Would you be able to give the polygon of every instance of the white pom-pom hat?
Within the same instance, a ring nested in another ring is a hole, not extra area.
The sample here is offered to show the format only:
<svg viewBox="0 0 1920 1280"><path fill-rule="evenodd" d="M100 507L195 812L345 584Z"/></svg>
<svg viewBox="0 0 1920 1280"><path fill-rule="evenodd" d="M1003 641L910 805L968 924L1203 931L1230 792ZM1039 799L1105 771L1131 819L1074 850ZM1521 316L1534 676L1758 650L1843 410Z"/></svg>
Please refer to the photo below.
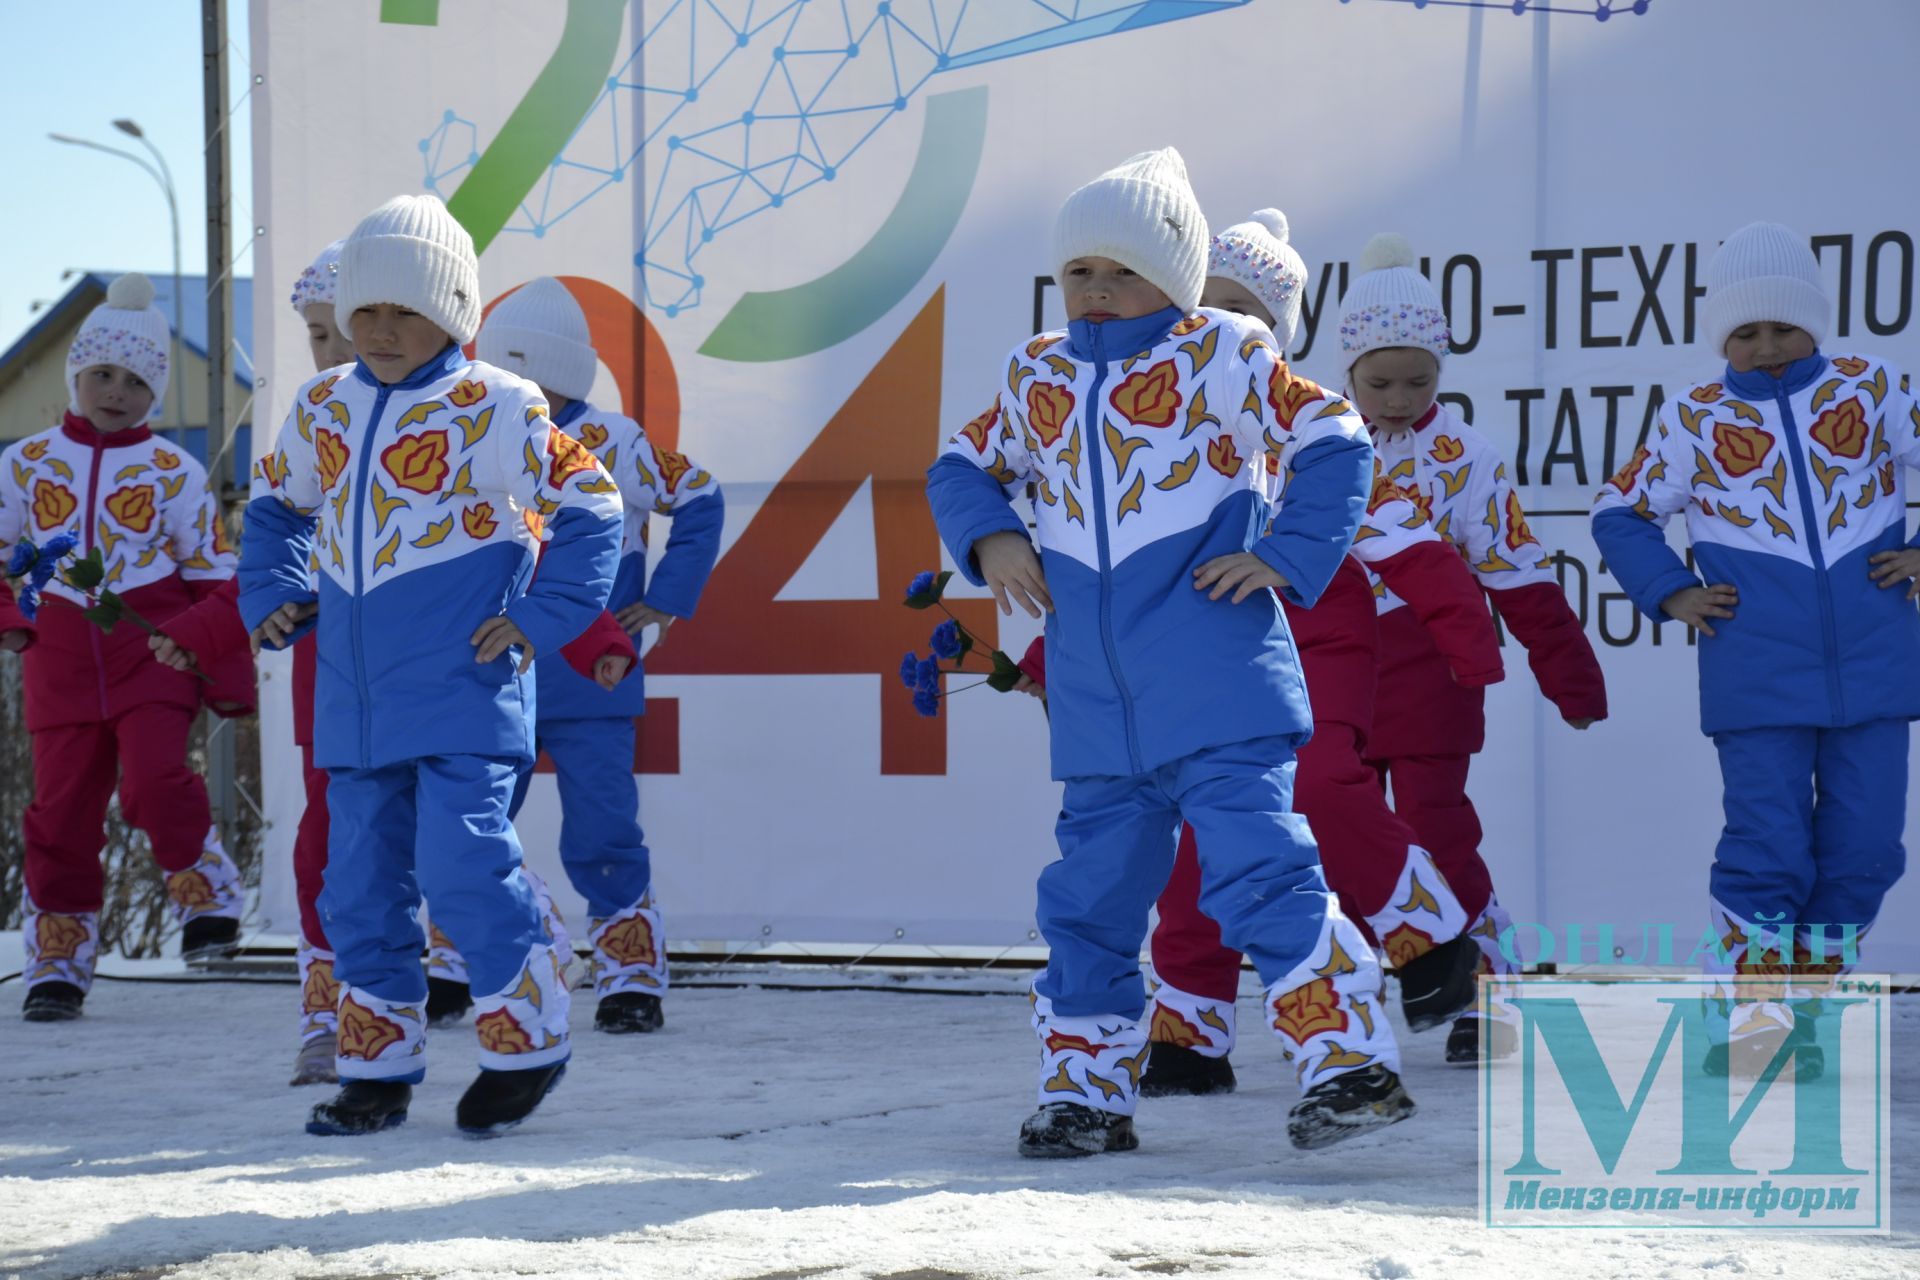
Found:
<svg viewBox="0 0 1920 1280"><path fill-rule="evenodd" d="M1405 237L1395 233L1381 233L1368 242L1357 265L1359 273L1340 302L1337 332L1344 372L1371 350L1402 347L1424 349L1444 363L1451 342L1448 323L1437 292L1417 268L1417 258Z"/></svg>
<svg viewBox="0 0 1920 1280"><path fill-rule="evenodd" d="M496 303L482 326L475 347L479 359L527 378L542 388L575 401L589 398L597 372L597 357L582 308L562 283L549 276L531 281Z"/></svg>
<svg viewBox="0 0 1920 1280"><path fill-rule="evenodd" d="M1246 222L1231 225L1212 237L1206 275L1233 279L1259 299L1273 317L1273 330L1283 352L1292 344L1298 325L1308 272L1302 258L1289 242L1289 224L1279 209L1269 208L1254 212Z"/></svg>
<svg viewBox="0 0 1920 1280"><path fill-rule="evenodd" d="M169 378L170 327L166 316L154 305L155 289L145 275L133 273L116 278L109 286L105 302L94 309L83 322L67 354L66 375L72 411L78 414L77 377L85 369L104 364L128 369L146 382L153 392L153 403L142 422L150 421L162 407Z"/></svg>

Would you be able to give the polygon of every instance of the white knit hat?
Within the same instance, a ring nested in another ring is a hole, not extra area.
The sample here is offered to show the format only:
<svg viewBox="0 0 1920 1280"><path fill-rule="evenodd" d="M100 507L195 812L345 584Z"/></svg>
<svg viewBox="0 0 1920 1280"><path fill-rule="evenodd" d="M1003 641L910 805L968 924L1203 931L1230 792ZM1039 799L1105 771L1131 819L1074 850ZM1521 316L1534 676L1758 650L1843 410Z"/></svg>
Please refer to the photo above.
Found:
<svg viewBox="0 0 1920 1280"><path fill-rule="evenodd" d="M1758 322L1784 322L1808 331L1817 346L1827 335L1833 311L1817 262L1806 239L1780 223L1756 222L1739 229L1724 242L1704 270L1706 292L1701 315L1702 339L1716 356L1723 355L1729 335L1742 326Z"/></svg>
<svg viewBox="0 0 1920 1280"><path fill-rule="evenodd" d="M1257 211L1245 222L1231 225L1213 237L1208 258L1207 276L1233 279L1255 295L1272 315L1274 332L1283 352L1291 345L1298 326L1307 271L1300 254L1289 244L1289 227L1285 215L1279 209L1269 208Z"/></svg>
<svg viewBox="0 0 1920 1280"><path fill-rule="evenodd" d="M1359 273L1341 300L1338 333L1344 369L1349 370L1360 357L1377 349L1403 347L1423 349L1444 363L1451 337L1446 316L1433 286L1417 271L1417 258L1405 237L1395 233L1379 233L1368 242L1357 265Z"/></svg>
<svg viewBox="0 0 1920 1280"><path fill-rule="evenodd" d="M337 278L335 306L340 328L346 333L350 316L360 307L382 303L407 307L428 318L462 345L474 339L482 313L476 256L470 234L455 220L437 196L400 196L392 199L366 216L343 243Z"/></svg>
<svg viewBox="0 0 1920 1280"><path fill-rule="evenodd" d="M322 250L313 262L304 269L293 288L290 301L295 312L303 318L306 307L316 304L334 304L336 297L338 270L344 241L335 241Z"/></svg>
<svg viewBox="0 0 1920 1280"><path fill-rule="evenodd" d="M480 330L475 350L479 359L530 379L540 387L573 400L588 399L597 374L597 357L582 308L563 284L549 276L531 281L496 303Z"/></svg>
<svg viewBox="0 0 1920 1280"><path fill-rule="evenodd" d="M1189 184L1184 161L1174 148L1137 154L1069 195L1055 223L1053 250L1056 268L1081 257L1105 257L1124 264L1166 294L1184 312L1197 307L1204 285L1209 237L1208 225Z"/></svg>
<svg viewBox="0 0 1920 1280"><path fill-rule="evenodd" d="M169 377L170 327L166 316L153 304L155 288L143 274L132 273L116 278L108 288L105 302L97 307L84 319L67 355L66 372L71 408L78 414L77 379L81 370L98 365L111 365L127 369L142 378L153 391L153 402L145 421L151 420L163 404Z"/></svg>

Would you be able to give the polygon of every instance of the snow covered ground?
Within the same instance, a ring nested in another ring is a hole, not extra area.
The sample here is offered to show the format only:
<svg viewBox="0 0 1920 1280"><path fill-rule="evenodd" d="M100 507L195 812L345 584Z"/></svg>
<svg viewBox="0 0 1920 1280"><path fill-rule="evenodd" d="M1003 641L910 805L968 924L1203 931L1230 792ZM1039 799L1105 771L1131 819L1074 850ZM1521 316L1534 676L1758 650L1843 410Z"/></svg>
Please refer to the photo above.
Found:
<svg viewBox="0 0 1920 1280"><path fill-rule="evenodd" d="M1032 1162L1014 1155L1015 1129L1029 1107L1035 1049L1014 979L997 996L685 987L672 997L665 1033L617 1040L592 1033L590 1004L575 1005L576 1052L568 1079L524 1128L492 1143L463 1140L452 1127L452 1106L474 1070L471 1033L441 1034L404 1129L369 1139L314 1139L300 1131L305 1111L325 1091L287 1088L294 992L290 985L100 983L79 1023L35 1026L15 1021L19 984L0 986L0 1279L93 1276L289 1280L325 1277L684 1277L690 1280L964 1280L1157 1276L1418 1278L1821 1276L1826 1280L1920 1276L1920 1163L1909 1155L1894 1176L1892 1238L1762 1234L1499 1232L1476 1223L1474 1073L1441 1066L1441 1032L1409 1040L1407 1077L1421 1114L1384 1134L1308 1155L1286 1145L1283 1117L1294 1090L1273 1042L1253 1039L1236 1054L1243 1088L1230 1097L1145 1102L1139 1152L1075 1162ZM1896 998L1894 1150L1920 1147L1920 1062L1907 1049L1920 1035L1920 995Z"/></svg>

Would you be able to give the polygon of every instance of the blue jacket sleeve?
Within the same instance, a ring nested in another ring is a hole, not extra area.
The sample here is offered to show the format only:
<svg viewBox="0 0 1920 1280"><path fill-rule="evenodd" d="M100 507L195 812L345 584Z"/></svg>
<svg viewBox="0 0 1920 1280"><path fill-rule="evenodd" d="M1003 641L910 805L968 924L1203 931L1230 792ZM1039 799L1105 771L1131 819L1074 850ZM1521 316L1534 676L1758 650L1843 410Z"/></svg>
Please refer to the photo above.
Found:
<svg viewBox="0 0 1920 1280"><path fill-rule="evenodd" d="M1662 528L1631 510L1617 507L1600 510L1591 519L1591 531L1608 569L1640 610L1656 622L1671 620L1661 606L1675 591L1703 585L1668 544Z"/></svg>
<svg viewBox="0 0 1920 1280"><path fill-rule="evenodd" d="M240 562L237 573L239 584L238 608L249 633L280 607L289 603L313 603L317 600L309 572L315 518L300 515L277 497L259 497L250 502L245 511ZM287 646L314 626L311 618L299 628Z"/></svg>
<svg viewBox="0 0 1920 1280"><path fill-rule="evenodd" d="M612 589L621 542L621 521L617 515L609 517L587 508L565 506L549 518L550 539L526 594L511 603L504 612L530 641L536 655L555 653L582 634L605 608Z"/></svg>
<svg viewBox="0 0 1920 1280"><path fill-rule="evenodd" d="M716 487L713 492L673 509L669 538L663 557L646 588L645 602L653 608L682 619L692 616L718 557L725 512L723 496Z"/></svg>
<svg viewBox="0 0 1920 1280"><path fill-rule="evenodd" d="M1371 484L1373 460L1372 444L1362 435L1330 436L1305 445L1291 461L1291 475L1270 532L1253 547L1253 552L1288 581L1282 596L1300 607L1311 608L1326 589L1351 545L1364 515Z"/></svg>
<svg viewBox="0 0 1920 1280"><path fill-rule="evenodd" d="M1028 532L998 481L979 467L958 456L949 453L937 459L927 472L927 494L937 527L961 574L976 586L985 585L974 560L973 549L979 540L995 532L1014 532L1028 538Z"/></svg>

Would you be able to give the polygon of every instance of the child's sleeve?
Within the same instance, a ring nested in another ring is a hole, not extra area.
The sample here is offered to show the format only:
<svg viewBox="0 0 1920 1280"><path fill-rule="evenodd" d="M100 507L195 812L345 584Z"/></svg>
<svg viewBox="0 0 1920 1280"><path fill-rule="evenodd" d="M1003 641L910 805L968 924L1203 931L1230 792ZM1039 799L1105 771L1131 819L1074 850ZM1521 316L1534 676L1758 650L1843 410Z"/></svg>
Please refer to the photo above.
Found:
<svg viewBox="0 0 1920 1280"><path fill-rule="evenodd" d="M562 648L563 657L571 668L586 679L595 680L598 663L605 657L625 657L629 664L623 679L633 674L637 666L638 654L630 636L611 614L602 610L584 632Z"/></svg>
<svg viewBox="0 0 1920 1280"><path fill-rule="evenodd" d="M1234 437L1255 467L1268 450L1276 454L1283 473L1284 496L1267 533L1251 550L1287 581L1280 593L1299 607L1310 608L1319 599L1351 547L1367 505L1373 468L1372 446L1360 415L1347 401L1294 374L1263 339L1240 330L1241 343L1227 366L1228 385L1220 403L1233 424ZM1222 337L1236 336L1232 327Z"/></svg>
<svg viewBox="0 0 1920 1280"><path fill-rule="evenodd" d="M281 428L273 450L257 462L243 523L242 547L237 572L241 621L250 633L278 608L290 603L315 603L317 595L311 572L316 515L323 500L312 436L314 416L296 393L295 404ZM288 647L314 625L310 618L282 647Z"/></svg>
<svg viewBox="0 0 1920 1280"><path fill-rule="evenodd" d="M1677 460L1678 434L1673 416L1676 406L1671 402L1661 412L1652 450L1642 446L1598 493L1590 515L1592 535L1610 571L1639 609L1655 621L1670 620L1661 605L1675 592L1703 584L1666 542L1664 530L1669 519L1687 506L1691 499L1690 471Z"/></svg>
<svg viewBox="0 0 1920 1280"><path fill-rule="evenodd" d="M618 486L590 450L551 424L543 402L533 401L526 410L529 426L516 445L510 422L497 428L503 479L520 506L536 508L544 517L548 543L527 592L507 606L505 613L524 634L537 655L557 651L587 630L608 603L621 545L622 507ZM503 417L512 408L502 404Z"/></svg>
<svg viewBox="0 0 1920 1280"><path fill-rule="evenodd" d="M237 576L222 581L206 596L189 608L158 625L158 630L202 664L248 649L248 632L241 620L238 608L239 588Z"/></svg>
<svg viewBox="0 0 1920 1280"><path fill-rule="evenodd" d="M622 501L647 503L643 508L671 518L669 538L661 560L648 579L644 602L658 611L680 618L691 617L717 560L724 523L725 508L720 486L710 473L682 453L659 450L640 431L631 474L618 479L641 481L632 491L623 485Z"/></svg>
<svg viewBox="0 0 1920 1280"><path fill-rule="evenodd" d="M973 555L978 541L992 534L1006 531L1029 537L1026 525L1012 505L1012 498L1036 470L1021 433L1015 430L1013 412L1005 395L997 395L992 406L950 437L926 477L927 496L938 530L960 573L977 587L985 584Z"/></svg>
<svg viewBox="0 0 1920 1280"><path fill-rule="evenodd" d="M194 458L181 458L184 482L177 496L164 503L165 530L172 556L196 600L206 599L220 583L234 577L238 559L226 537L218 502L206 473Z"/></svg>
<svg viewBox="0 0 1920 1280"><path fill-rule="evenodd" d="M11 449L0 455L0 562L11 555L12 548L24 537L27 502L15 478L13 453ZM9 583L0 576L0 633L17 630L27 632L29 648L37 634L34 624L22 613Z"/></svg>
<svg viewBox="0 0 1920 1280"><path fill-rule="evenodd" d="M1899 465L1920 470L1920 403L1913 395L1909 376L1894 367L1883 365L1883 371L1892 385L1882 421L1888 442ZM1910 548L1920 548L1920 529L1905 544ZM1890 475L1884 483L1885 488L1892 489ZM0 544L4 543L4 534L0 532Z"/></svg>
<svg viewBox="0 0 1920 1280"><path fill-rule="evenodd" d="M1376 476L1373 492L1351 551L1410 607L1446 659L1456 684L1476 688L1499 682L1505 676L1497 637L1481 588L1455 547L1436 534L1427 518L1408 496L1383 476Z"/></svg>

